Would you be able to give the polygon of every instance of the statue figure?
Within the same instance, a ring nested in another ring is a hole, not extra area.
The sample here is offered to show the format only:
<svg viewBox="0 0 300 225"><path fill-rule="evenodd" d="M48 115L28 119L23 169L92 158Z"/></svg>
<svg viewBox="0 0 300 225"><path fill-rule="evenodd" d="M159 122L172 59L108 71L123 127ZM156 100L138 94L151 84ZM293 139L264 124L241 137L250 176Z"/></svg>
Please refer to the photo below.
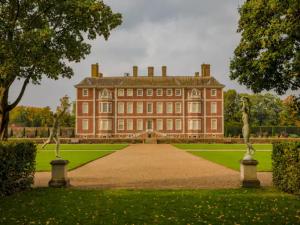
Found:
<svg viewBox="0 0 300 225"><path fill-rule="evenodd" d="M55 112L53 116L54 118L53 127L52 127L49 138L44 143L42 146L43 150L45 147L45 146L53 141L55 142L56 146L56 158L61 158L60 155L59 151L60 139L59 141L60 126L59 124L60 120L64 114L69 108L71 104L69 102L69 97L66 95L60 99L60 106L57 107L56 114Z"/></svg>
<svg viewBox="0 0 300 225"><path fill-rule="evenodd" d="M244 141L247 147L247 151L244 157L244 160L251 160L255 152L255 150L249 140L250 134L249 116L250 114L250 103L249 98L243 96L241 99L242 101L242 116L243 126L242 130Z"/></svg>

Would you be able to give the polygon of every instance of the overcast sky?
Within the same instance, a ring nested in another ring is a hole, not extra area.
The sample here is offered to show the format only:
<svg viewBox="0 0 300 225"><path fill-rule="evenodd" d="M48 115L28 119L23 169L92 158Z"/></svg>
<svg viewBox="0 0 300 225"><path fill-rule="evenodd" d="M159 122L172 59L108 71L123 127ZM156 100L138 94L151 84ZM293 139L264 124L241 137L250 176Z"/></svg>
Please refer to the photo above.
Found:
<svg viewBox="0 0 300 225"><path fill-rule="evenodd" d="M91 42L92 46L91 54L77 64L72 64L75 76L71 79L62 79L55 81L44 79L40 86L28 86L20 105L49 106L53 108L59 103L59 98L67 93L75 101L75 90L74 85L90 74L90 64L98 62L100 65L100 69L104 76L119 76L127 72L132 73L132 65L138 65L140 74L146 75L147 66L155 66L155 75L161 75L161 65L167 65L169 75L191 75L200 70L201 64L205 62L211 64L212 75L222 83L226 85L226 89L236 89L240 92L248 91L243 87L229 79L229 61L239 41L239 36L236 32L239 17L237 11L238 5L241 0L152 0L104 0L107 4L111 6L114 11L119 12L123 15L123 24L113 31L108 41L101 38ZM18 93L18 85L14 85L10 95L11 101Z"/></svg>

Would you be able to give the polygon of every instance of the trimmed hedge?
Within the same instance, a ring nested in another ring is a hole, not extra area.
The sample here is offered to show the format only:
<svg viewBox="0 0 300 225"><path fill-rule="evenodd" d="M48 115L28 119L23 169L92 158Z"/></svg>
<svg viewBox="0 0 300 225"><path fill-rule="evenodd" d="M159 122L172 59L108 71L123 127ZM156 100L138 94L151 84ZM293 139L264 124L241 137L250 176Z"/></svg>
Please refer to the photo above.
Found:
<svg viewBox="0 0 300 225"><path fill-rule="evenodd" d="M28 189L33 184L35 168L36 149L36 145L32 142L27 141L19 142L0 142L0 196L9 195L22 190Z"/></svg>
<svg viewBox="0 0 300 225"><path fill-rule="evenodd" d="M286 143L274 143L273 146L272 160L273 174L273 182L274 186L275 186L281 190L289 193L300 194L300 142L296 142L292 143L287 141Z"/></svg>

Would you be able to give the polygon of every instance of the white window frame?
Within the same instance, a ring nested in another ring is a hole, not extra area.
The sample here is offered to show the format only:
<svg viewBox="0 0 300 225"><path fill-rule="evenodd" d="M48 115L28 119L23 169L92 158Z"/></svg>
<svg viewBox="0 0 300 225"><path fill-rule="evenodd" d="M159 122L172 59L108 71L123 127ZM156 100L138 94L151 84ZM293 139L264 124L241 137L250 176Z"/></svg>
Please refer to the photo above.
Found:
<svg viewBox="0 0 300 225"><path fill-rule="evenodd" d="M188 105L188 113L201 113L201 103L199 102L189 102Z"/></svg>
<svg viewBox="0 0 300 225"><path fill-rule="evenodd" d="M118 113L120 114L124 114L125 109L123 108L125 107L124 104L125 106L124 102L118 102Z"/></svg>
<svg viewBox="0 0 300 225"><path fill-rule="evenodd" d="M218 126L218 124L216 123L218 123L217 120L218 119L211 119L211 130L217 130Z"/></svg>
<svg viewBox="0 0 300 225"><path fill-rule="evenodd" d="M156 113L158 114L162 114L163 112L163 102L157 102L156 105ZM161 106L161 110L157 110L160 109L159 104Z"/></svg>
<svg viewBox="0 0 300 225"><path fill-rule="evenodd" d="M163 89L159 88L160 89L156 89L156 96L163 96ZM160 95L159 93L160 91Z"/></svg>
<svg viewBox="0 0 300 225"><path fill-rule="evenodd" d="M124 130L125 129L124 125L125 127L124 119L118 119L118 130ZM121 126L122 126L122 127L121 128Z"/></svg>
<svg viewBox="0 0 300 225"><path fill-rule="evenodd" d="M124 89L118 89L117 93L118 91L118 96L122 96L120 97L124 96Z"/></svg>
<svg viewBox="0 0 300 225"><path fill-rule="evenodd" d="M127 119L126 129L129 130L133 130L133 119Z"/></svg>
<svg viewBox="0 0 300 225"><path fill-rule="evenodd" d="M167 119L167 129L168 131L173 130L173 119ZM170 123L169 124L169 122L170 122ZM170 126L169 127L169 125L170 125Z"/></svg>
<svg viewBox="0 0 300 225"><path fill-rule="evenodd" d="M106 131L112 130L112 120L110 119L102 119L100 120L99 121L99 130Z"/></svg>
<svg viewBox="0 0 300 225"><path fill-rule="evenodd" d="M173 90L171 89L167 89L166 91L166 95L169 96L173 96ZM170 92L170 93L169 94L169 92Z"/></svg>
<svg viewBox="0 0 300 225"><path fill-rule="evenodd" d="M175 113L181 113L182 112L181 108L182 110L182 106L181 102L176 102L175 105ZM179 108L178 106L179 104ZM178 109L179 109L179 110L178 111Z"/></svg>
<svg viewBox="0 0 300 225"><path fill-rule="evenodd" d="M143 119L137 119L137 124L136 124L138 132L139 131L143 131L144 130L143 125L144 127L143 123Z"/></svg>
<svg viewBox="0 0 300 225"><path fill-rule="evenodd" d="M178 130L176 131L181 130L182 130L182 120L180 119L176 119L175 122L175 130Z"/></svg>
<svg viewBox="0 0 300 225"><path fill-rule="evenodd" d="M87 119L83 119L82 122L82 130L86 130L84 131L89 130L89 120Z"/></svg>
<svg viewBox="0 0 300 225"><path fill-rule="evenodd" d="M163 119L157 119L156 122L156 130L159 131L163 130Z"/></svg>
<svg viewBox="0 0 300 225"><path fill-rule="evenodd" d="M175 96L181 96L181 89L175 89ZM179 90L179 94L178 92Z"/></svg>
<svg viewBox="0 0 300 225"><path fill-rule="evenodd" d="M153 96L153 89L147 89L146 92L147 96Z"/></svg>
<svg viewBox="0 0 300 225"><path fill-rule="evenodd" d="M126 112L127 110L127 114L132 114L133 112L133 102L127 102L126 105L127 103Z"/></svg>
<svg viewBox="0 0 300 225"><path fill-rule="evenodd" d="M188 129L191 130L201 130L201 120L199 119L189 119L188 122Z"/></svg>
<svg viewBox="0 0 300 225"><path fill-rule="evenodd" d="M167 102L166 109L166 113L170 113L169 114L173 113L173 102Z"/></svg>
<svg viewBox="0 0 300 225"><path fill-rule="evenodd" d="M112 103L110 102L100 102L99 105L99 112L101 113L111 113L112 111ZM109 109L105 112L104 109L104 104L107 104L107 109Z"/></svg>
<svg viewBox="0 0 300 225"><path fill-rule="evenodd" d="M143 112L143 102L137 102L137 108L136 106L137 110L136 108L138 114L144 113ZM140 109L140 107L141 107L141 108Z"/></svg>
<svg viewBox="0 0 300 225"><path fill-rule="evenodd" d="M83 90L82 88L82 96L87 97L89 96L89 92L88 89L84 88Z"/></svg>
<svg viewBox="0 0 300 225"><path fill-rule="evenodd" d="M153 103L151 102L147 102L146 105L146 110L147 114L152 114L153 112ZM148 105L151 105L151 111L148 111L149 107L148 109Z"/></svg>
<svg viewBox="0 0 300 225"><path fill-rule="evenodd" d="M133 89L127 89L127 96L132 97L133 95Z"/></svg>
<svg viewBox="0 0 300 225"><path fill-rule="evenodd" d="M211 102L211 112L212 114L216 114L217 112L217 102Z"/></svg>
<svg viewBox="0 0 300 225"><path fill-rule="evenodd" d="M143 89L137 89L137 96L143 96Z"/></svg>
<svg viewBox="0 0 300 225"><path fill-rule="evenodd" d="M88 114L89 112L89 106L88 102L83 102L82 105L82 114Z"/></svg>
<svg viewBox="0 0 300 225"><path fill-rule="evenodd" d="M216 95L217 97L217 89L211 89L211 96L215 97Z"/></svg>

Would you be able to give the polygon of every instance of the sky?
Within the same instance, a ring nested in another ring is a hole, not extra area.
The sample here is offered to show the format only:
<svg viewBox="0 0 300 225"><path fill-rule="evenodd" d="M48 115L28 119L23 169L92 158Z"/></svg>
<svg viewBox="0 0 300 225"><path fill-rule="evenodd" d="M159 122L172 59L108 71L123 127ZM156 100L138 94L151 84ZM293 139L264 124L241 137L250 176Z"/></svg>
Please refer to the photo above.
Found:
<svg viewBox="0 0 300 225"><path fill-rule="evenodd" d="M139 74L146 75L148 66L155 66L155 75L161 76L161 65L166 65L168 69L168 75L192 75L201 68L202 63L211 64L211 74L228 89L235 89L239 92L250 92L246 88L229 79L229 63L235 48L239 42L240 36L236 31L239 17L237 9L242 0L148 0L103 0L116 12L120 12L123 16L123 24L112 31L110 38L106 41L101 37L89 42L92 46L90 55L80 62L71 64L75 75L70 79L62 79L55 81L44 79L39 86L29 85L19 105L28 105L42 107L49 106L54 109L59 103L59 98L67 94L74 102L75 98L75 85L90 74L90 64L99 63L101 72L106 76L121 76L125 73L132 73L132 66L136 64L139 68ZM15 83L12 88L9 100L13 101L19 92L20 83Z"/></svg>

